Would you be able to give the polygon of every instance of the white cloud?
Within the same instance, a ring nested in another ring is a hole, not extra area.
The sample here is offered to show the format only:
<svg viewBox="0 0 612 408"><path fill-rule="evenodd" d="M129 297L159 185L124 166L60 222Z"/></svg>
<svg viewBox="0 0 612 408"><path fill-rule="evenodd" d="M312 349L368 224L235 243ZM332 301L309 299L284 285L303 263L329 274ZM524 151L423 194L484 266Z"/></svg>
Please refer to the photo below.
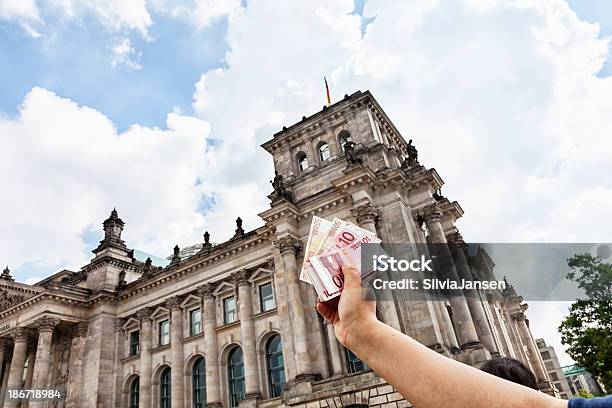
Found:
<svg viewBox="0 0 612 408"><path fill-rule="evenodd" d="M202 173L202 165L209 128L208 124L196 118L168 114L166 130L135 125L119 134L112 122L100 112L77 104L42 88L35 88L25 97L17 119L0 119L0 183L3 187L0 213L5 215L0 226L0 236L4 237L0 252L2 262L9 264L17 279L24 264L50 274L63 267L78 268L90 257L91 248L81 239L85 231L101 231L101 223L115 205L126 224L124 237L129 245L154 254L167 255L175 243L189 243L201 240L203 220L197 209L203 190L195 184Z"/></svg>
<svg viewBox="0 0 612 408"><path fill-rule="evenodd" d="M34 0L0 0L0 20L5 19L5 20L14 19L35 20L39 20L38 10Z"/></svg>
<svg viewBox="0 0 612 408"><path fill-rule="evenodd" d="M148 30L152 23L151 17L146 7L145 0L42 0L37 3L33 0L0 0L0 20L14 20L20 23L26 32L30 34L40 32L31 24L35 22L39 28L49 29L49 27L41 16L43 10L63 20L78 20L91 15L108 29L115 32L126 29L138 31L144 38L148 38Z"/></svg>
<svg viewBox="0 0 612 408"><path fill-rule="evenodd" d="M118 42L111 47L112 51L111 65L114 67L122 67L128 70L139 70L143 67L139 62L134 60L133 57L135 57L140 60L141 53L136 51L132 46L129 38L123 38Z"/></svg>
<svg viewBox="0 0 612 408"><path fill-rule="evenodd" d="M152 9L161 14L165 14L169 16L187 21L198 29L203 29L224 18L231 18L242 9L241 0L150 0Z"/></svg>

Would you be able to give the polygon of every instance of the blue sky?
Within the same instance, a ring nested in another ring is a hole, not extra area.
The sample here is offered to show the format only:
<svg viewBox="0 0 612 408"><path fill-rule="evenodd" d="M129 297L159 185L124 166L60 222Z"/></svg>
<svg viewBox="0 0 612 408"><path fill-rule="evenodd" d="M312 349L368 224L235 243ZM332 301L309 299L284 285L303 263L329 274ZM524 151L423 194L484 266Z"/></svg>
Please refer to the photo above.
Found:
<svg viewBox="0 0 612 408"><path fill-rule="evenodd" d="M85 17L83 21L61 22L51 14L46 33L40 39L27 36L17 22L0 22L0 53L2 60L0 67L0 110L6 115L15 115L24 96L33 86L40 86L103 112L113 120L121 132L134 122L146 126L165 127L166 115L176 107L186 114L192 113L191 103L195 84L202 73L224 65L224 55L227 50L225 39L227 20L218 21L211 26L200 30L168 16L151 13L154 22L149 31L150 40L133 31L111 32L93 17ZM131 44L140 56L133 57L142 68L135 70L121 65L113 66L111 47L122 38L129 38Z"/></svg>

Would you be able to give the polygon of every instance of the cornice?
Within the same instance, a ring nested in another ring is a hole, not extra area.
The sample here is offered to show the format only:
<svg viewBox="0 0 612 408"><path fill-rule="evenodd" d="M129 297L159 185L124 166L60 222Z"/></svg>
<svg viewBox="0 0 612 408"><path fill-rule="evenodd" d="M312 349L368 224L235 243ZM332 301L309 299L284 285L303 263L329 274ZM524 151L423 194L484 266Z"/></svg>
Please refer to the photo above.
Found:
<svg viewBox="0 0 612 408"><path fill-rule="evenodd" d="M232 239L224 243L217 245L206 252L197 254L185 260L180 264L167 267L153 274L146 278L142 278L128 284L119 294L117 300L123 300L133 296L138 295L180 278L218 263L244 252L262 246L269 246L273 235L269 227L265 226L247 233L243 237Z"/></svg>
<svg viewBox="0 0 612 408"><path fill-rule="evenodd" d="M305 117L300 121L288 127L285 127L280 131L274 134L273 138L260 146L269 152L277 150L285 144L290 143L294 140L301 137L303 133L311 133L326 129L330 124L330 120L336 120L354 116L353 110L365 105L364 101L373 97L368 91L364 92L358 91L327 107L327 106L309 117Z"/></svg>

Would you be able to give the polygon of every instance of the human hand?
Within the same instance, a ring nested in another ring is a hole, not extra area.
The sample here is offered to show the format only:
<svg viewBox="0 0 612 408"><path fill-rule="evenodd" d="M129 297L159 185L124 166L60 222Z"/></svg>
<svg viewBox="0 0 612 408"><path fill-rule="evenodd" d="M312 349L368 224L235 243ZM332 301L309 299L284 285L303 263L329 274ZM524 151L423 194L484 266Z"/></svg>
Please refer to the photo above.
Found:
<svg viewBox="0 0 612 408"><path fill-rule="evenodd" d="M351 340L354 338L357 331L363 330L372 323L377 321L376 314L376 302L362 300L361 278L359 272L354 268L346 265L341 268L344 275L344 288L339 298L333 299L327 302L317 302L317 311L333 325L336 337L341 344L350 349L351 349Z"/></svg>

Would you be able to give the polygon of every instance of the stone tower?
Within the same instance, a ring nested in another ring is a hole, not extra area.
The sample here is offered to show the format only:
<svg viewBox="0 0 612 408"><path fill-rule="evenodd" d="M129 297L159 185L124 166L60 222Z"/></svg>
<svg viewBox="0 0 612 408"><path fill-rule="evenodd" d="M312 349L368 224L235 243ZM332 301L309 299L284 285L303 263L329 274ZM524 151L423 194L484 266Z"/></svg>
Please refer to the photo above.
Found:
<svg viewBox="0 0 612 408"><path fill-rule="evenodd" d="M349 219L365 228L376 232L383 241L401 243L426 243L426 233L431 242L443 242L458 231L453 222L464 213L459 205L437 194L443 183L435 169L428 169L419 164L415 146L405 140L369 92L357 92L278 133L262 146L272 154L276 170L283 180L282 188L291 193L289 198L273 197L271 209L260 215L275 228L280 237L300 239L307 235L311 215ZM470 363L483 361L498 351L492 346L488 350L483 344L474 319L483 318L484 312L475 305L471 309L466 300L452 299L453 304L436 301L408 301L397 297L393 302L380 302L379 313L385 322L410 335L431 348ZM481 336L491 338L483 324ZM449 315L448 310L451 306L453 313Z"/></svg>

